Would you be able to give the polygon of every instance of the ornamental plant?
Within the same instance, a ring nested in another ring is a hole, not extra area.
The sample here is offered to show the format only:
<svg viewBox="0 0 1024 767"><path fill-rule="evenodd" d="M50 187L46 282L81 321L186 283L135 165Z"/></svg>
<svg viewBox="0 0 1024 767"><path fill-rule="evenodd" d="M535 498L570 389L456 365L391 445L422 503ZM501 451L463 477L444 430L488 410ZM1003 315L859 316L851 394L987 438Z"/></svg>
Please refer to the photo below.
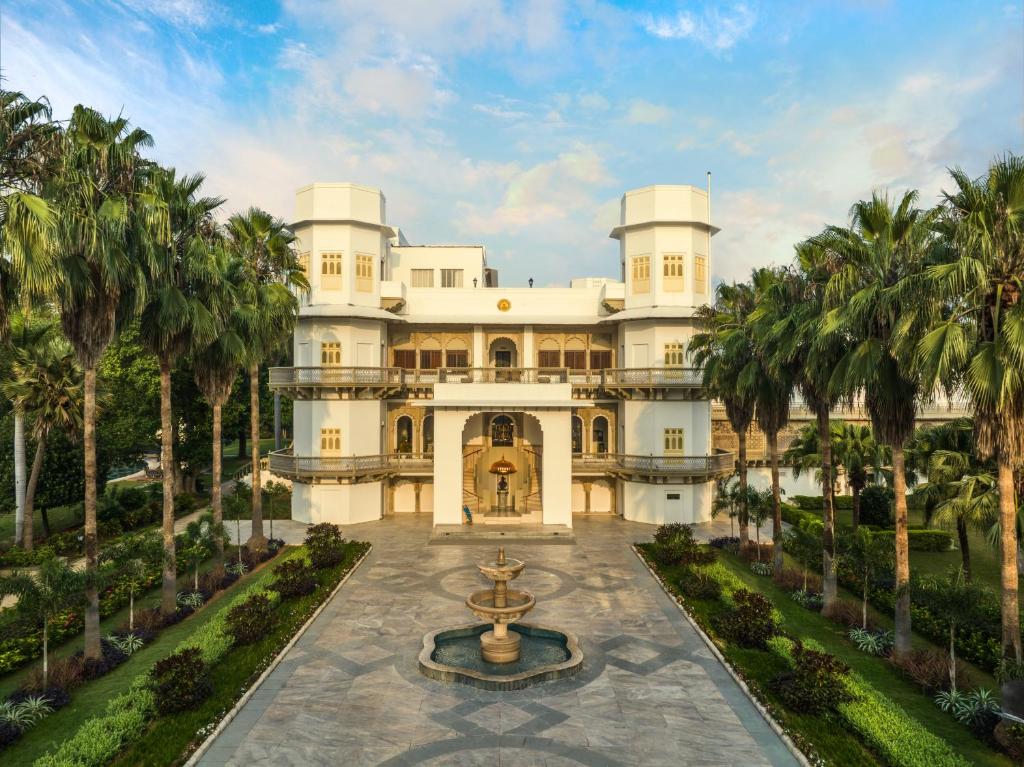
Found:
<svg viewBox="0 0 1024 767"><path fill-rule="evenodd" d="M251 644L261 639L275 622L274 605L268 597L261 593L256 593L230 610L226 617L226 631L232 638L233 644L237 646Z"/></svg>
<svg viewBox="0 0 1024 767"><path fill-rule="evenodd" d="M307 530L304 542L307 548L311 564L315 569L322 569L339 564L343 561L345 554L345 540L342 536L340 528L336 525L324 522L311 526Z"/></svg>
<svg viewBox="0 0 1024 767"><path fill-rule="evenodd" d="M155 664L150 672L151 685L155 695L155 705L160 714L170 714L194 709L211 694L212 688L200 650L196 648L185 648L168 656Z"/></svg>
<svg viewBox="0 0 1024 767"><path fill-rule="evenodd" d="M732 593L731 598L736 608L719 618L719 627L724 635L741 646L749 648L765 649L769 639L778 633L772 602L765 597L747 589L738 589Z"/></svg>
<svg viewBox="0 0 1024 767"><path fill-rule="evenodd" d="M790 651L794 668L779 675L772 680L771 685L788 709L803 713L817 713L834 710L838 705L853 699L843 682L850 668L837 658L829 653L806 647L798 640Z"/></svg>
<svg viewBox="0 0 1024 767"><path fill-rule="evenodd" d="M280 593L283 598L290 598L310 594L315 590L318 584L315 572L305 560L299 559L293 559L284 562L274 568L276 579L271 583L270 588Z"/></svg>
<svg viewBox="0 0 1024 767"><path fill-rule="evenodd" d="M694 539L692 529L687 525L680 523L671 523L659 526L654 535L653 553L656 560L664 566L705 565L713 563L716 559L716 553L712 550L703 549Z"/></svg>

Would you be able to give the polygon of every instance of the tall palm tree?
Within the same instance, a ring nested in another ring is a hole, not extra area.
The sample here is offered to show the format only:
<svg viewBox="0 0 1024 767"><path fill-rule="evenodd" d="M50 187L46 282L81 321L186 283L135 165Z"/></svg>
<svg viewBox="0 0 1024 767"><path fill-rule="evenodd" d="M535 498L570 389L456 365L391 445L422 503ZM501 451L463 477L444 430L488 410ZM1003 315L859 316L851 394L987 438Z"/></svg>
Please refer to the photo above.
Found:
<svg viewBox="0 0 1024 767"><path fill-rule="evenodd" d="M154 173L153 189L167 209L171 236L166 239L161 231L156 232L156 241L151 244L151 257L146 259L147 301L140 316L139 333L144 346L158 358L160 379L161 459L163 498L162 532L164 551L161 609L167 615L176 610L177 583L174 522L174 481L175 473L171 392L171 372L178 360L194 346L209 344L216 336L220 325L215 306L211 307L220 277L215 250L218 238L213 213L224 202L218 198L199 196L203 175L178 177L172 168Z"/></svg>
<svg viewBox="0 0 1024 767"><path fill-rule="evenodd" d="M870 479L881 475L884 466L891 462L891 450L886 446L877 443L869 426L862 424L851 424L840 421L838 430L833 437L833 452L836 464L842 467L850 486L852 498L852 525L855 533L859 525L861 494Z"/></svg>
<svg viewBox="0 0 1024 767"><path fill-rule="evenodd" d="M784 559L778 439L779 432L788 424L791 400L793 396L796 370L774 330L782 316L776 312L783 308L784 303L772 299L787 276L786 269L757 269L752 278L758 307L748 318L752 336L757 364L746 369L743 374L748 377L746 382L755 392L755 419L764 435L768 449L771 479L773 532L773 567L775 576L780 577L783 571Z"/></svg>
<svg viewBox="0 0 1024 767"><path fill-rule="evenodd" d="M64 332L84 373L83 441L84 447L84 531L87 578L85 624L85 656L90 659L100 657L97 530L96 397L97 364L120 322L127 321L137 312L145 282L140 255L149 232L166 229L166 211L147 188L153 165L140 157L140 149L153 144L148 132L131 128L125 118L105 119L100 113L80 105L75 108L63 136L57 171L45 186L54 219L51 241L59 278L54 292Z"/></svg>
<svg viewBox="0 0 1024 767"><path fill-rule="evenodd" d="M226 224L228 250L240 260L242 273L239 318L246 340L245 364L248 371L250 386L250 428L252 467L252 530L247 546L252 550L264 550L268 541L263 533L262 496L260 481L259 382L259 366L292 331L298 314L298 299L289 287L307 289L308 285L304 272L293 249L295 238L282 221L257 208L251 208L245 212L233 215Z"/></svg>
<svg viewBox="0 0 1024 767"><path fill-rule="evenodd" d="M837 260L839 268L828 281L826 299L829 312L824 323L827 330L840 329L851 339L849 349L832 372L833 390L847 393L848 398L862 391L876 439L892 448L896 530L895 557L896 561L895 652L898 656L911 650L910 578L904 445L913 432L918 404L933 392L924 382L914 356L916 340L923 335L928 313L938 308L921 299L920 285L933 247L931 226L935 214L915 208L917 193L909 190L895 203L885 194L875 193L870 200L857 202L851 209L851 227L830 227L812 240Z"/></svg>
<svg viewBox="0 0 1024 767"><path fill-rule="evenodd" d="M712 396L722 400L728 420L738 440L737 461L740 506L738 510L740 546L745 546L749 540L747 493L747 436L754 418L755 400L753 391L742 383L744 368L756 365L752 340L747 319L756 306L756 302L752 285L745 283L722 284L716 288L716 299L713 307L703 306L698 310L704 329L692 337L689 349L691 358L703 371L704 382Z"/></svg>
<svg viewBox="0 0 1024 767"><path fill-rule="evenodd" d="M934 323L930 332L919 341L918 353L931 381L943 380L970 397L974 412L976 447L981 458L995 457L997 472L1001 542L1002 642L1005 657L1022 660L1018 589L1015 472L1020 472L1024 458L1024 300L1024 158L1010 154L995 160L982 178L972 179L959 168L951 171L955 191L946 193L939 229L946 247L945 262L932 266L927 273L931 296L951 309L949 315Z"/></svg>
<svg viewBox="0 0 1024 767"><path fill-rule="evenodd" d="M222 251L221 263L224 273L220 282L222 294L217 303L224 314L224 320L219 334L211 343L193 348L191 360L195 383L212 409L212 462L211 507L214 525L223 525L222 478L222 410L229 398L234 382L245 359L246 350L238 307L235 286L242 270L240 261L225 259ZM224 540L218 537L216 543L215 568L220 572L224 565Z"/></svg>
<svg viewBox="0 0 1024 767"><path fill-rule="evenodd" d="M53 430L59 429L73 439L82 429L83 388L82 374L65 339L58 336L32 358L19 360L13 364L11 377L2 383L3 391L17 409L33 420L32 433L37 445L26 489L25 504L25 528L23 532L23 546L28 551L33 549L34 501L46 451L47 439Z"/></svg>
<svg viewBox="0 0 1024 767"><path fill-rule="evenodd" d="M765 311L774 321L770 331L772 342L776 347L775 367L788 367L808 408L814 413L821 458L823 610L826 615L833 610L838 597L836 570L835 516L833 497L833 468L832 441L830 437L830 413L840 397L830 382L831 373L848 346L843 333L828 329L823 322L826 286L836 268L836 261L828 252L809 240L796 245L796 257L794 267L782 273L768 294Z"/></svg>

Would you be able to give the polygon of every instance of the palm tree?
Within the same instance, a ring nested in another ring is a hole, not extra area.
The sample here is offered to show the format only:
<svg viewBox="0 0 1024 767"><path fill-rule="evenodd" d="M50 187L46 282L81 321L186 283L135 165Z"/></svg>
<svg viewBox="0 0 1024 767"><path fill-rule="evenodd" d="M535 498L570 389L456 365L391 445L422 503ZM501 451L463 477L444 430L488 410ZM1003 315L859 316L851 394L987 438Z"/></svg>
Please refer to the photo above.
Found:
<svg viewBox="0 0 1024 767"><path fill-rule="evenodd" d="M891 459L891 449L876 442L869 426L862 424L851 424L839 421L839 432L833 435L833 454L837 465L842 467L850 486L852 498L852 525L855 533L859 525L861 494L870 478L880 476L882 469Z"/></svg>
<svg viewBox="0 0 1024 767"><path fill-rule="evenodd" d="M1015 473L1024 463L1024 302L1021 298L1024 281L1024 158L1011 154L993 161L984 177L972 179L960 169L951 170L955 191L946 193L939 229L944 244L943 261L927 270L931 299L951 309L918 343L919 360L928 372L928 382L944 381L955 391L965 393L973 404L976 446L980 459L996 459L1001 543L1002 641L1004 657L1022 661L1018 589Z"/></svg>
<svg viewBox="0 0 1024 767"><path fill-rule="evenodd" d="M0 595L12 595L18 597L15 609L42 624L43 687L47 687L49 623L59 614L71 607L77 606L84 601L83 590L86 584L86 576L63 560L51 555L43 560L34 574L16 572L0 579Z"/></svg>
<svg viewBox="0 0 1024 767"><path fill-rule="evenodd" d="M259 382L259 366L292 331L298 313L298 300L288 287L309 288L304 273L292 246L295 238L282 221L259 209L251 208L244 213L234 214L226 226L229 250L241 263L242 273L239 317L246 341L245 361L250 382L250 430L252 465L252 532L246 546L255 551L265 549L268 541L263 533L262 498L260 483Z"/></svg>
<svg viewBox="0 0 1024 767"><path fill-rule="evenodd" d="M145 347L157 357L160 371L161 461L163 496L162 534L165 552L161 604L161 610L168 615L176 610L177 575L175 561L174 508L174 481L175 473L171 392L171 372L176 362L194 346L202 346L214 340L219 329L219 318L211 302L221 275L218 271L219 263L214 252L217 236L213 212L223 203L219 198L199 197L198 193L204 179L201 175L177 177L173 168L156 173L153 180L154 191L167 208L170 226L170 238L162 238L162 232L156 232L157 240L152 246L153 255L147 262L147 302L142 311L139 326L140 337Z"/></svg>
<svg viewBox="0 0 1024 767"><path fill-rule="evenodd" d="M114 545L103 552L103 559L110 563L129 588L129 631L134 631L134 600L136 592L143 586L149 568L163 561L164 550L161 538L152 531L121 536Z"/></svg>
<svg viewBox="0 0 1024 767"><path fill-rule="evenodd" d="M128 121L121 117L108 120L97 112L80 105L75 108L63 136L57 171L46 185L46 195L51 204L54 219L51 245L58 263L55 296L65 334L84 373L84 531L87 578L85 625L85 657L100 658L99 608L97 582L98 557L96 519L97 485L96 444L96 391L97 363L119 325L135 315L145 283L140 256L148 232L166 230L166 212L146 187L153 166L139 156L139 150L152 144L151 136L140 129L129 129Z"/></svg>
<svg viewBox="0 0 1024 767"><path fill-rule="evenodd" d="M740 383L743 369L754 364L754 352L747 319L756 304L752 286L744 283L727 285L723 283L716 288L716 299L713 307L704 306L697 310L705 328L691 339L689 350L694 363L703 369L704 382L712 396L722 400L728 420L738 440L737 461L740 504L738 511L740 547L747 545L749 538L746 500L747 476L747 436L754 418L755 401L753 391Z"/></svg>
<svg viewBox="0 0 1024 767"><path fill-rule="evenodd" d="M60 429L72 439L82 430L83 388L82 374L65 339L58 336L36 352L35 359L22 358L12 365L12 376L2 384L2 389L17 410L30 416L33 421L32 434L37 444L25 495L25 527L23 533L23 547L29 551L33 549L34 502L46 450L47 439L54 429Z"/></svg>
<svg viewBox="0 0 1024 767"><path fill-rule="evenodd" d="M861 528L855 532L849 548L844 556L862 581L862 628L867 630L867 611L871 582L878 574L891 568L893 561L893 549L887 537L876 535L866 528Z"/></svg>
<svg viewBox="0 0 1024 767"><path fill-rule="evenodd" d="M851 339L850 347L832 373L832 390L849 393L863 392L875 439L891 447L893 459L893 489L895 494L896 558L895 654L902 655L911 650L910 578L904 445L913 432L918 404L933 393L923 380L914 358L915 345L928 323L927 314L938 307L921 300L920 288L927 260L933 248L931 225L935 214L914 208L918 193L909 191L894 205L887 195L875 193L871 200L856 202L851 211L851 227L829 227L813 240L836 260L839 266L828 282L826 329L842 329Z"/></svg>
<svg viewBox="0 0 1024 767"><path fill-rule="evenodd" d="M834 609L838 596L835 562L836 557L835 516L833 498L833 462L829 415L840 395L831 384L831 372L845 352L847 341L843 333L827 328L823 322L826 286L836 269L836 261L828 252L810 240L796 245L796 261L794 267L782 273L767 296L766 314L774 319L770 332L771 340L777 350L774 361L775 368L788 368L808 408L814 413L821 454L823 611L827 615Z"/></svg>

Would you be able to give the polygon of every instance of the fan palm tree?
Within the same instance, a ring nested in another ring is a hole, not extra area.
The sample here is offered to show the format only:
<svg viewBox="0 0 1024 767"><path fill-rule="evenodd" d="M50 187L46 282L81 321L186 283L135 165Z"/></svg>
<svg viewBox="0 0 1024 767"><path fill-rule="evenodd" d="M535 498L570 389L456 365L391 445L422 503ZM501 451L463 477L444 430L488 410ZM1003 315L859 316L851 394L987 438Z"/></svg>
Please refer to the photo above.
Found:
<svg viewBox="0 0 1024 767"><path fill-rule="evenodd" d="M970 398L974 413L976 448L981 459L996 459L1001 542L1002 642L1005 657L1022 661L1018 588L1015 474L1024 465L1024 301L1020 301L1024 290L1024 158L1010 154L993 161L985 175L975 180L958 168L951 171L955 191L944 193L943 214L938 227L945 246L944 261L928 269L928 285L932 300L950 308L949 315L936 322L918 344L919 359L932 382L941 381Z"/></svg>
<svg viewBox="0 0 1024 767"><path fill-rule="evenodd" d="M140 258L151 231L166 232L166 211L147 187L153 166L139 155L140 149L153 144L150 135L141 129L130 129L126 118L105 119L100 113L80 105L75 108L63 135L57 171L45 187L53 215L52 246L59 278L54 293L64 332L84 373L83 441L84 445L84 531L87 578L85 624L85 657L100 658L97 531L96 398L97 364L119 325L136 315L146 280Z"/></svg>
<svg viewBox="0 0 1024 767"><path fill-rule="evenodd" d="M838 432L833 432L833 452L836 464L842 467L850 487L852 498L852 524L855 534L860 522L860 513L861 493L871 478L880 476L884 467L891 459L891 449L876 442L869 426L864 424L850 424L840 420Z"/></svg>
<svg viewBox="0 0 1024 767"><path fill-rule="evenodd" d="M12 367L12 376L2 384L3 391L17 409L29 416L33 422L32 433L37 444L26 490L25 503L25 528L23 532L23 546L28 551L33 549L34 502L44 459L48 437L54 429L59 429L73 439L82 430L83 391L82 374L65 339L59 336L37 352L34 359L17 360Z"/></svg>
<svg viewBox="0 0 1024 767"><path fill-rule="evenodd" d="M823 322L826 286L836 270L836 260L828 251L809 240L796 245L796 259L794 267L782 273L767 295L765 313L774 319L769 332L776 351L774 366L779 369L788 369L808 408L814 413L820 451L822 498L822 533L823 611L827 614L833 610L837 600L835 517L833 498L833 459L829 415L839 397L830 380L831 372L847 349L847 340L842 332L827 328Z"/></svg>
<svg viewBox="0 0 1024 767"><path fill-rule="evenodd" d="M703 370L704 383L711 395L721 400L731 427L738 437L737 464L740 505L738 511L741 548L749 542L747 496L747 436L754 418L755 400L753 391L741 383L743 370L755 364L753 344L747 319L756 306L754 291L750 284L743 283L727 285L723 283L716 288L716 299L713 307L703 306L698 310L704 329L691 339L689 349L693 362Z"/></svg>
<svg viewBox="0 0 1024 767"><path fill-rule="evenodd" d="M282 221L259 209L251 208L245 212L231 216L226 226L228 249L241 263L240 307L238 314L246 342L245 364L248 371L250 387L250 428L252 467L252 533L246 545L252 550L265 550L268 538L263 534L262 497L260 482L259 384L259 366L291 332L294 327L298 311L298 297L288 288L308 289L308 281L292 247L295 238Z"/></svg>
<svg viewBox="0 0 1024 767"><path fill-rule="evenodd" d="M139 332L144 346L158 358L160 376L161 460L163 495L162 534L165 552L161 602L161 609L166 615L176 611L177 578L175 560L174 511L174 483L175 473L171 392L171 372L175 364L192 346L208 344L216 338L220 323L214 299L220 276L216 254L217 228L212 214L222 203L222 199L197 196L204 179L201 175L178 177L173 169L157 171L153 179L154 190L167 208L171 237L163 239L162 232L156 232L157 240L151 245L153 256L146 261L147 301L141 313Z"/></svg>
<svg viewBox="0 0 1024 767"><path fill-rule="evenodd" d="M113 546L105 549L103 553L103 559L110 563L119 576L129 586L129 631L134 631L134 613L135 595L143 587L148 569L164 560L164 548L160 537L151 531L121 536Z"/></svg>
<svg viewBox="0 0 1024 767"><path fill-rule="evenodd" d="M928 324L928 314L938 308L921 299L920 285L933 247L932 225L934 213L916 208L917 193L909 190L895 204L887 195L875 193L871 200L858 202L852 207L850 228L830 227L812 240L834 258L839 266L827 284L826 300L829 310L824 323L827 331L839 329L850 338L849 349L832 372L832 390L843 392L850 398L862 391L875 439L892 448L896 530L895 559L896 591L894 652L899 656L911 650L910 578L904 445L912 433L919 403L931 396L932 389L927 386L915 361L914 348Z"/></svg>

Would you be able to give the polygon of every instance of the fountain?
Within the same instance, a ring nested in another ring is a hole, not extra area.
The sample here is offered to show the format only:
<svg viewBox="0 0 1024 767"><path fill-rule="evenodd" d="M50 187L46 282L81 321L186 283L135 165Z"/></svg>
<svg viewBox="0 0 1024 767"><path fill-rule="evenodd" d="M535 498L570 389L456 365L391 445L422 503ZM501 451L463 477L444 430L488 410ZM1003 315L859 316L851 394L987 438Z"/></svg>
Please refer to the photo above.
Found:
<svg viewBox="0 0 1024 767"><path fill-rule="evenodd" d="M580 670L584 658L574 635L540 626L517 622L537 604L534 596L526 591L508 589L509 582L518 578L525 568L525 561L505 557L504 547L499 547L496 559L479 562L477 566L480 572L494 583L492 588L473 592L466 598L466 606L485 623L464 625L430 632L424 638L424 646L419 659L420 671L429 677L442 681L454 681L494 690L515 690L543 681L570 676Z"/></svg>

